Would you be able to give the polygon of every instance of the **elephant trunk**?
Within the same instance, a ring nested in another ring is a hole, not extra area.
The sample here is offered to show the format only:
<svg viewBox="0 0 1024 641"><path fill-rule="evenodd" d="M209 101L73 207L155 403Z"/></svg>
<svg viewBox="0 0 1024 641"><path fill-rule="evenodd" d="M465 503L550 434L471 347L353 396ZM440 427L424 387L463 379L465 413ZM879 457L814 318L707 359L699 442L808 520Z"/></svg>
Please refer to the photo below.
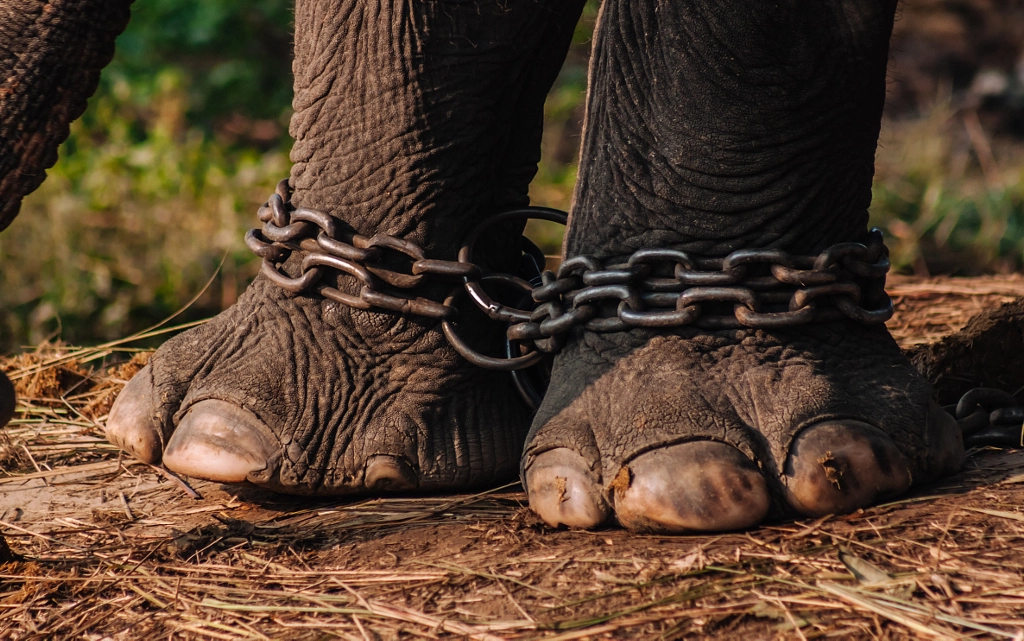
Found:
<svg viewBox="0 0 1024 641"><path fill-rule="evenodd" d="M96 90L101 70L113 56L115 39L127 25L131 0L16 0L0 4L0 159L0 232L17 216L23 197L37 188L45 178L45 170L56 162L58 146L68 137L70 123L85 111L87 98Z"/></svg>

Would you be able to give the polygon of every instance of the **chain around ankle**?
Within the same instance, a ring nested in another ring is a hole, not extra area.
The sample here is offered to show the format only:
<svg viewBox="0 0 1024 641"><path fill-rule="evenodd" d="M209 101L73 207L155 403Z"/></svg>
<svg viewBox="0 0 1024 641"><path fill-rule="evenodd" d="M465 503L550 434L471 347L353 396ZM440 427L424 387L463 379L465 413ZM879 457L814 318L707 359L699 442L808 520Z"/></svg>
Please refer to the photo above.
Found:
<svg viewBox="0 0 1024 641"><path fill-rule="evenodd" d="M473 263L474 246L485 230L502 222L542 219L565 224L564 212L534 206L491 215L467 236L456 261L432 259L416 244L387 234L359 235L325 212L292 206L286 179L257 214L264 225L247 233L246 243L263 261L261 271L272 283L294 294L315 293L355 309L414 315L440 320L447 340L467 361L485 368L506 371L528 368L562 347L569 332L579 327L596 332L619 332L639 328L673 328L692 325L704 329L754 328L768 329L847 319L862 323L883 323L893 315L893 304L883 288L890 264L880 230L872 229L866 243L839 243L814 256L796 255L773 249L743 249L722 258L702 258L674 249L640 249L626 260L607 265L593 256L570 257L554 271L542 271L543 255L525 238L521 274L493 273ZM508 358L488 356L471 349L456 333L460 302L466 297L490 319L507 324ZM328 270L355 278L358 293L352 294L318 283ZM426 282L451 282L452 290L442 302L417 295ZM285 275L280 266L295 251L303 251L300 276ZM407 272L385 267L382 260L387 251L407 258ZM502 289L503 297L487 293Z"/></svg>

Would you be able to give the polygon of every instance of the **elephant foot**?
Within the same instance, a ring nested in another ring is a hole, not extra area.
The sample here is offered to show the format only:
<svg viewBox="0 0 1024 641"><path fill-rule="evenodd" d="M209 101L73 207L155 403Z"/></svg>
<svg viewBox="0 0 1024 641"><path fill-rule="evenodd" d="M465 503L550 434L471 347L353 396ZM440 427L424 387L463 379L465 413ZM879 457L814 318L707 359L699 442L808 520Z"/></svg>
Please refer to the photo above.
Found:
<svg viewBox="0 0 1024 641"><path fill-rule="evenodd" d="M958 469L965 455L957 423L933 404L930 386L913 368L883 326L834 321L767 330L640 330L602 334L575 328L554 363L549 390L529 434L522 468L531 506L548 524L592 528L612 518L631 530L671 533L735 530L776 518L846 512L896 496L912 485ZM594 36L578 180L564 246L566 257L589 256L605 265L617 265L646 248L686 253L671 273L678 277L688 262L738 256L745 250L777 250L793 256L820 256L827 248L866 241L875 148L885 93L885 70L896 2L855 4L827 1L781 7L752 1L730 6L708 1L604 0ZM734 285L745 291L704 292L710 300L757 299L761 288L751 279ZM586 285L624 282L633 272L616 270ZM630 288L623 288L622 312L640 310ZM723 281L694 279L687 286L720 285ZM791 312L804 306L793 298Z"/></svg>
<svg viewBox="0 0 1024 641"><path fill-rule="evenodd" d="M372 492L460 489L496 483L515 476L530 414L520 401L507 374L479 370L459 358L446 343L440 330L398 316L355 311L317 297L291 296L260 278L236 305L204 325L169 340L125 387L110 413L106 429L108 439L143 462L162 464L180 474L228 483L247 482L292 494L350 494Z"/></svg>
<svg viewBox="0 0 1024 641"><path fill-rule="evenodd" d="M481 370L459 357L444 338L439 321L409 314L358 310L327 300L311 289L291 295L261 275L234 306L202 326L167 341L125 389L109 413L108 439L140 459L187 475L227 482L245 481L293 494L337 494L468 489L509 480L515 476L531 418L508 374ZM370 269L411 277L407 240L433 259L454 261L467 234L491 214L529 204L527 193L539 157L544 100L570 44L583 0L560 3L406 4L296 2L295 13L295 110L289 130L294 137L289 195L292 206L327 213L343 229L370 239L381 233L398 240ZM521 261L520 228L508 223L480 238L478 261L489 271L513 273ZM475 347L496 354L504 345L504 326L489 324L473 310L461 310L459 334ZM317 282L359 300L362 272L337 257ZM427 280L404 293L441 303L452 288L452 283ZM309 245L293 252L280 268L295 276Z"/></svg>
<svg viewBox="0 0 1024 641"><path fill-rule="evenodd" d="M724 531L747 528L770 518L849 512L898 495L913 485L959 469L965 456L957 423L930 400L931 388L908 362L884 328L838 322L779 331L745 330L707 332L684 330L666 336L637 331L616 335L583 334L556 359L551 387L528 439L523 469L531 506L551 526L596 527L613 517L633 531L672 533Z"/></svg>

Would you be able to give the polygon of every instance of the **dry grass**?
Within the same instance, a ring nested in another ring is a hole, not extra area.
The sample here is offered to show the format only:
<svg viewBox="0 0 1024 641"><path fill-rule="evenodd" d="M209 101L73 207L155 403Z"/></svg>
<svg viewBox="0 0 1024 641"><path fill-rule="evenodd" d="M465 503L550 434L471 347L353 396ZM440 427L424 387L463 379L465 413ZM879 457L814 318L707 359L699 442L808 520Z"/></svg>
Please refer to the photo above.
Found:
<svg viewBox="0 0 1024 641"><path fill-rule="evenodd" d="M1024 296L1024 274L1012 274L970 278L923 278L900 276L889 276L887 288L898 312L887 325L897 342L906 349L915 345L932 343L962 328L969 319L985 310L993 309Z"/></svg>
<svg viewBox="0 0 1024 641"><path fill-rule="evenodd" d="M16 418L0 438L0 531L23 560L0 565L0 639L71 638L321 639L462 638L822 638L1024 638L1024 451L975 451L964 473L903 500L842 517L767 525L741 534L678 537L637 536L613 528L595 532L551 531L532 517L518 484L469 495L358 500L302 500L204 482L182 481L161 470L121 457L100 435L112 396L146 356L138 356L119 368L91 367L125 345L110 344L92 349L47 348L2 363L24 395ZM958 281L898 281L893 288L901 309L893 325L905 346L939 334L973 311L970 295L1005 296L1020 280L974 279Z"/></svg>

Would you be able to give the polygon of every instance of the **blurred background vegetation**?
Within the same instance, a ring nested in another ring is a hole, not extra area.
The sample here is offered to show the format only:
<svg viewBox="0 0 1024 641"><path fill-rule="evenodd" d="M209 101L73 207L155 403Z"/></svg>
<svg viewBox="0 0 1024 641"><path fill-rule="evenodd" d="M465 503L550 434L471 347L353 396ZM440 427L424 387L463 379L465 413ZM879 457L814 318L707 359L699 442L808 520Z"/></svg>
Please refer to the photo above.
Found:
<svg viewBox="0 0 1024 641"><path fill-rule="evenodd" d="M75 124L46 183L25 201L21 215L0 238L0 352L58 337L78 345L120 337L162 319L196 295L212 276L213 283L182 320L210 316L233 302L259 268L241 240L245 230L253 225L255 209L289 168L291 0L140 0L84 117ZM876 169L872 221L886 230L896 268L916 274L971 274L1020 270L1024 265L1024 6L1013 0L905 0L893 40L887 109ZM535 204L568 209L575 179L588 54L598 3L590 2L578 27L570 55L547 102L542 164L530 191ZM538 226L530 231L550 253L558 253L559 229Z"/></svg>

